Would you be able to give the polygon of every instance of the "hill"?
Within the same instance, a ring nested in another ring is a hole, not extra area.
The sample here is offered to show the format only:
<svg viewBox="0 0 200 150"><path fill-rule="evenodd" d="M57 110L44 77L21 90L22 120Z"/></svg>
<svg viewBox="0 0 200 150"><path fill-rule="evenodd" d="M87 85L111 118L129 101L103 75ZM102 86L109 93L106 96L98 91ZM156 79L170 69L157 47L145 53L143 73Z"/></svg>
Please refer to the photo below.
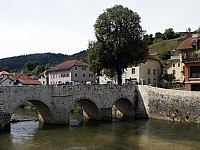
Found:
<svg viewBox="0 0 200 150"><path fill-rule="evenodd" d="M165 64L168 60L169 58L170 60L170 56L177 55L177 53L173 53L172 51L176 49L178 46L179 45L187 38L183 36L182 37L174 39L168 40L164 40L158 43L153 44L149 46L149 53L152 54L157 54L156 58L159 59L162 64Z"/></svg>
<svg viewBox="0 0 200 150"><path fill-rule="evenodd" d="M87 52L85 50L80 52L72 55L68 55L51 53L41 53L25 55L17 56L1 59L0 60L0 68L1 70L5 68L7 68L10 72L22 70L24 66L27 62L36 61L41 65L45 65L44 66L48 65L48 66L57 64L67 60L74 59L82 59L86 57Z"/></svg>
<svg viewBox="0 0 200 150"><path fill-rule="evenodd" d="M166 51L168 51L175 50L178 45L186 39L186 37L182 37L178 38L169 40L165 40L158 43L153 44L149 46L149 52L152 53L156 53L160 54Z"/></svg>

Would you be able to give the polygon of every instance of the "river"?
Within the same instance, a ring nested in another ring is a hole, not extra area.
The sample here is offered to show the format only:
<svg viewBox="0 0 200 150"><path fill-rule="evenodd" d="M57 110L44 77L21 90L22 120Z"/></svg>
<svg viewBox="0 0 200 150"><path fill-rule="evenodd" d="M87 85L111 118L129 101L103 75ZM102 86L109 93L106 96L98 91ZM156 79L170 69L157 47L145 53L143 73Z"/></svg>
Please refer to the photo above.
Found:
<svg viewBox="0 0 200 150"><path fill-rule="evenodd" d="M149 120L125 120L110 122L91 121L85 122L81 126L77 127L71 127L68 125L44 125L37 121L29 121L14 123L11 124L11 132L0 132L0 150L200 150L200 125L194 124L175 123L167 121ZM33 115L31 112L29 115Z"/></svg>

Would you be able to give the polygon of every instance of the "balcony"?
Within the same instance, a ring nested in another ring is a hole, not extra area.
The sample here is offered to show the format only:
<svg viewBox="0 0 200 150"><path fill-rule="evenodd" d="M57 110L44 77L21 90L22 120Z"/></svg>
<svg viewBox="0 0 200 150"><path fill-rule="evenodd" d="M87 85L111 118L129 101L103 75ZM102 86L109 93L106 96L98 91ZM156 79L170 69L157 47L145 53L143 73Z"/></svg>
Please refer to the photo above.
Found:
<svg viewBox="0 0 200 150"><path fill-rule="evenodd" d="M198 51L195 51L190 54L188 54L186 53L182 58L183 63L189 63L196 62L200 62L200 50L196 50Z"/></svg>

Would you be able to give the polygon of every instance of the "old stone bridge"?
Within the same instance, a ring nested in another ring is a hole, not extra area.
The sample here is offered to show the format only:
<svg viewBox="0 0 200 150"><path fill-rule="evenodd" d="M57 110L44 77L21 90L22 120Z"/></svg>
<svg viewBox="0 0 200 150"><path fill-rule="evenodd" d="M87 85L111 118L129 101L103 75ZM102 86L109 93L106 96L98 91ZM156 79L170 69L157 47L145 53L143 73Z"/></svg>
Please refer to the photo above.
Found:
<svg viewBox="0 0 200 150"><path fill-rule="evenodd" d="M62 85L57 86L53 85L51 86L22 86L4 87L0 87L0 130L5 130L10 128L10 120L12 115L16 110L16 109L27 101L31 102L37 109L44 123L55 124L69 124L69 113L76 104L80 104L90 119L103 120L112 120L112 110L113 106L123 114L123 116L136 117L144 117L177 121L200 123L200 92L192 92L162 89L149 86L137 85L139 86L131 85L125 85L121 86L115 85Z"/></svg>

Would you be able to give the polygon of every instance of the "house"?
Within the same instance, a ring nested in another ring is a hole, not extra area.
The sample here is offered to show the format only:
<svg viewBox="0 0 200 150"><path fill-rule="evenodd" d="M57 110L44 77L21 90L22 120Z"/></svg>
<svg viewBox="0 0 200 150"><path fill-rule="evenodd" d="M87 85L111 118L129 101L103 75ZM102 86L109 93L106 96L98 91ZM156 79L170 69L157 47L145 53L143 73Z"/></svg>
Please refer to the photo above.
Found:
<svg viewBox="0 0 200 150"><path fill-rule="evenodd" d="M41 82L37 80L35 80L30 77L24 73L21 73L17 74L17 75L13 77L14 81L14 85L19 85L17 86L26 85L41 85Z"/></svg>
<svg viewBox="0 0 200 150"><path fill-rule="evenodd" d="M5 71L1 71L0 74L0 79L7 78L11 76L11 74L9 72Z"/></svg>
<svg viewBox="0 0 200 150"><path fill-rule="evenodd" d="M183 72L185 76L185 90L192 91L200 91L200 57L199 53L200 47L200 37L197 37L193 38L189 38L184 41L178 46L176 50L180 51L180 62L184 64L183 68Z"/></svg>
<svg viewBox="0 0 200 150"><path fill-rule="evenodd" d="M160 61L159 60L154 58L154 57L149 55L146 61L135 67L136 66L131 66L126 69L122 76L122 84L127 84L131 83L138 84L147 84L156 85L160 80L162 72L161 65ZM107 77L103 76L100 76L100 84L104 84L109 83L111 82L115 84L117 83L117 79L112 80Z"/></svg>
<svg viewBox="0 0 200 150"><path fill-rule="evenodd" d="M34 79L40 81L42 85L48 85L48 78L46 72L47 71L45 71L41 73L37 76L32 79Z"/></svg>
<svg viewBox="0 0 200 150"><path fill-rule="evenodd" d="M183 63L180 62L180 56L176 57L171 57L170 62L164 65L163 68L163 74L173 74L175 78L175 82L182 83L184 82L183 67Z"/></svg>
<svg viewBox="0 0 200 150"><path fill-rule="evenodd" d="M46 71L48 79L48 83L49 85L58 84L84 84L88 82L95 82L95 77L93 73L89 69L89 65L82 61L76 60L70 60L66 61L57 65L50 69Z"/></svg>
<svg viewBox="0 0 200 150"><path fill-rule="evenodd" d="M8 78L4 78L0 80L0 86L13 86L14 84L14 82L11 78L7 77Z"/></svg>
<svg viewBox="0 0 200 150"><path fill-rule="evenodd" d="M139 65L135 67L134 66L132 67L127 68L127 69L124 73L122 77L123 83L136 83L141 84L156 85L160 80L162 72L161 65L160 61L159 60L154 58L154 57L149 55L147 58L146 62L142 63Z"/></svg>

